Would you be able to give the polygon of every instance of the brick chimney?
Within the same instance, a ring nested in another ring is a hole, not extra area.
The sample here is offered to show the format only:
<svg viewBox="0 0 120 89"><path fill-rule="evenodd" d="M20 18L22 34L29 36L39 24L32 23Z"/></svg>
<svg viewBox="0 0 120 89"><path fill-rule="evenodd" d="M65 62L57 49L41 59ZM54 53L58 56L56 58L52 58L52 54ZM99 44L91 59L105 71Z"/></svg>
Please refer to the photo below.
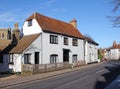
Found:
<svg viewBox="0 0 120 89"><path fill-rule="evenodd" d="M16 23L14 24L13 35L12 33L13 37L12 35L13 39L13 42L16 43L20 40L20 31L18 27L18 23Z"/></svg>
<svg viewBox="0 0 120 89"><path fill-rule="evenodd" d="M113 48L116 48L117 46L117 44L115 40L113 43Z"/></svg>
<svg viewBox="0 0 120 89"><path fill-rule="evenodd" d="M77 27L77 20L76 19L72 19L74 20L70 21L70 24L74 26L76 29Z"/></svg>

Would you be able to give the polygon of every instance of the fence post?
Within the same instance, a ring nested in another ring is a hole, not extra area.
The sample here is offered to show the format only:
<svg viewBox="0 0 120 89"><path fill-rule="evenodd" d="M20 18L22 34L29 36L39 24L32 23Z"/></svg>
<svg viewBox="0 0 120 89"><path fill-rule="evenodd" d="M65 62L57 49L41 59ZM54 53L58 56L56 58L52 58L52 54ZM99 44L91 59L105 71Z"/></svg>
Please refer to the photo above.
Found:
<svg viewBox="0 0 120 89"><path fill-rule="evenodd" d="M47 72L47 65L45 63L44 67L45 65L45 72Z"/></svg>
<svg viewBox="0 0 120 89"><path fill-rule="evenodd" d="M32 65L32 71L31 69L32 76L34 74L35 66L35 64Z"/></svg>
<svg viewBox="0 0 120 89"><path fill-rule="evenodd" d="M59 69L57 67L57 63L55 63L55 70Z"/></svg>

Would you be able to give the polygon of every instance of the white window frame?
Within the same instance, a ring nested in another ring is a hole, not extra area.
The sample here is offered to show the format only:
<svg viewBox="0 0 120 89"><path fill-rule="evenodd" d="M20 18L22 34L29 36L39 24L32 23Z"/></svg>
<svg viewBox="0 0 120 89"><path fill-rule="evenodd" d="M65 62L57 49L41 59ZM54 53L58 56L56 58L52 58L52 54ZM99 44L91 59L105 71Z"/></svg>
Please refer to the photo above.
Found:
<svg viewBox="0 0 120 89"><path fill-rule="evenodd" d="M28 27L32 26L33 23L32 20L28 20Z"/></svg>
<svg viewBox="0 0 120 89"><path fill-rule="evenodd" d="M76 54L75 53L72 57L72 62L75 63L76 63L78 59L78 55Z"/></svg>
<svg viewBox="0 0 120 89"><path fill-rule="evenodd" d="M50 64L54 64L58 62L58 55L57 54L53 54L51 55L50 56Z"/></svg>
<svg viewBox="0 0 120 89"><path fill-rule="evenodd" d="M54 35L50 35L50 43L53 44L58 44L58 36Z"/></svg>
<svg viewBox="0 0 120 89"><path fill-rule="evenodd" d="M78 39L77 38L73 38L72 41L72 45L74 46L78 46Z"/></svg>
<svg viewBox="0 0 120 89"><path fill-rule="evenodd" d="M66 37L64 37L64 45L68 45L69 43L68 38Z"/></svg>
<svg viewBox="0 0 120 89"><path fill-rule="evenodd" d="M31 54L30 53L28 54L24 54L24 64L31 64Z"/></svg>

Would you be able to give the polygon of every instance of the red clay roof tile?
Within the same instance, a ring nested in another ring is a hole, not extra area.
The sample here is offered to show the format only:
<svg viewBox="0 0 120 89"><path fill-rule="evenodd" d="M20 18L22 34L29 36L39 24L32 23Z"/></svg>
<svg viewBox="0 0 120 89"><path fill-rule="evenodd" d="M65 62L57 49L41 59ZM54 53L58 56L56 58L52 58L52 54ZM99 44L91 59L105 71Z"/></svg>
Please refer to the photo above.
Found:
<svg viewBox="0 0 120 89"><path fill-rule="evenodd" d="M34 40L39 37L40 34L32 34L34 35L30 35L24 36L19 40L17 46L16 44L16 48L15 46L10 52L11 53L22 53Z"/></svg>
<svg viewBox="0 0 120 89"><path fill-rule="evenodd" d="M84 38L82 34L78 31L78 29L74 27L74 26L69 23L68 23L58 20L45 16L42 15L38 13L35 13L31 15L26 21L27 21L31 20L35 18L40 26L41 26L42 30L45 31L52 32L65 35L79 38Z"/></svg>

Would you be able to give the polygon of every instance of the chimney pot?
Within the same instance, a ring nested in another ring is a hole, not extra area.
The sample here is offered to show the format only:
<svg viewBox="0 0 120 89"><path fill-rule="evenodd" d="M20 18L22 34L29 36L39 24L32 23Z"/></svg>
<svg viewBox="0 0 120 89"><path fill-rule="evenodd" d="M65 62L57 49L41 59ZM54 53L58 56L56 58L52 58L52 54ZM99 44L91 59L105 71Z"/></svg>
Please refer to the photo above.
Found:
<svg viewBox="0 0 120 89"><path fill-rule="evenodd" d="M117 44L115 40L113 43L113 47L116 48Z"/></svg>
<svg viewBox="0 0 120 89"><path fill-rule="evenodd" d="M15 29L18 29L18 23L15 23L14 26Z"/></svg>
<svg viewBox="0 0 120 89"><path fill-rule="evenodd" d="M72 19L74 20L70 21L70 24L74 26L76 29L77 27L77 20L76 19Z"/></svg>

